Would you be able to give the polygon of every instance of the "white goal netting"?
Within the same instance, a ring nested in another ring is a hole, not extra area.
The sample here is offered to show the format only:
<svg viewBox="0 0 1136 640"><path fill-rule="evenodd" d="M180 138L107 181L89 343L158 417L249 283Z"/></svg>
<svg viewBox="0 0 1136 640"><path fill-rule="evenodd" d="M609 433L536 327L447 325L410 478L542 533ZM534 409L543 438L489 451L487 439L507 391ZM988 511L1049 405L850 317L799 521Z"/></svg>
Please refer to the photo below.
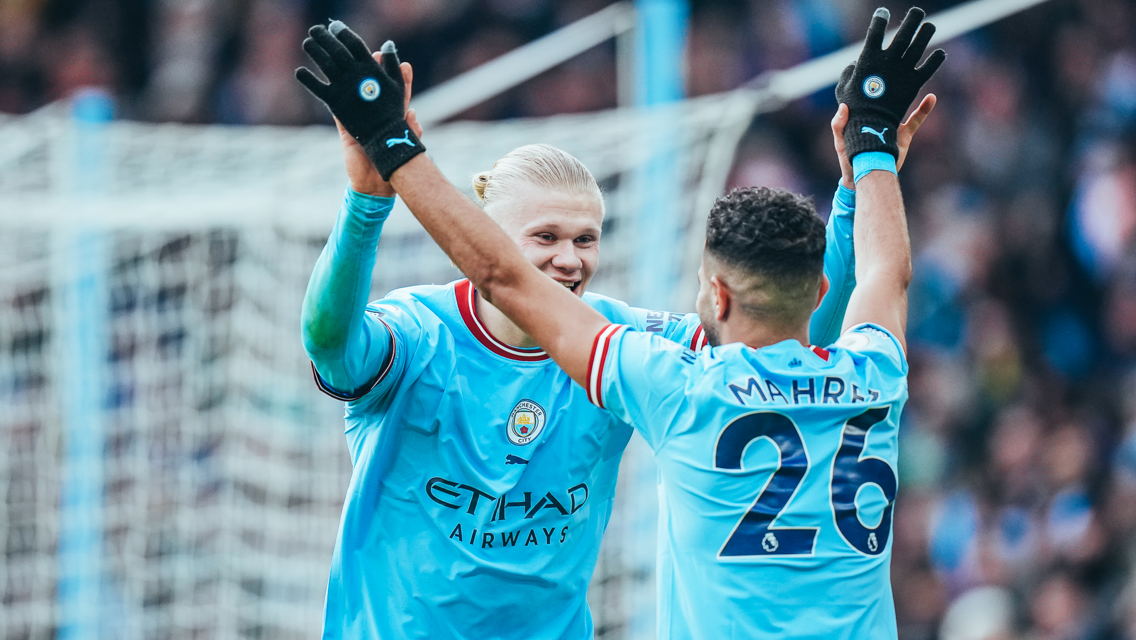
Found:
<svg viewBox="0 0 1136 640"><path fill-rule="evenodd" d="M77 125L62 104L25 116L0 118L0 491L6 497L0 509L0 640L87 636L113 638L312 638L319 633L328 567L349 472L340 405L316 392L298 335L300 304L308 276L334 219L346 183L336 134L330 127L290 128L163 125L113 122L100 129ZM468 177L518 145L546 141L579 157L604 185L608 201L601 267L592 290L634 301L636 210L643 189L631 177L656 153L674 153L682 271L694 273L705 213L725 182L736 144L756 108L745 93L696 99L652 113L613 112L498 123L458 123L434 128L424 137L431 155L455 184L467 189ZM650 512L630 507L616 509L590 596L600 638L653 636L653 523ZM372 289L375 298L398 286L453 280L458 274L408 212L397 210L384 229ZM646 504L654 502L654 475L628 458L620 491L645 492ZM674 299L693 301L693 278L685 278Z"/></svg>

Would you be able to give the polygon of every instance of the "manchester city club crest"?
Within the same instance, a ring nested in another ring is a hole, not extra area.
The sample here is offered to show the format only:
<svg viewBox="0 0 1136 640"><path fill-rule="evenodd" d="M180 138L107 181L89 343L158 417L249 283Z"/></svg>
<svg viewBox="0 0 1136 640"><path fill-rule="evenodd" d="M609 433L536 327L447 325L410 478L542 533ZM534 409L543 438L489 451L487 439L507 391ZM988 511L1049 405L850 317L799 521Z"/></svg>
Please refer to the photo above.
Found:
<svg viewBox="0 0 1136 640"><path fill-rule="evenodd" d="M882 78L878 76L870 76L864 80L862 88L865 95L870 98L877 98L883 95L885 91L885 84Z"/></svg>
<svg viewBox="0 0 1136 640"><path fill-rule="evenodd" d="M360 83L359 92L361 98L367 101L373 101L378 98L380 91L380 86L376 80L372 78L367 78Z"/></svg>
<svg viewBox="0 0 1136 640"><path fill-rule="evenodd" d="M530 443L540 434L544 427L546 418L545 412L539 404L527 399L519 402L513 409L508 420L506 431L509 439L513 444L522 446Z"/></svg>

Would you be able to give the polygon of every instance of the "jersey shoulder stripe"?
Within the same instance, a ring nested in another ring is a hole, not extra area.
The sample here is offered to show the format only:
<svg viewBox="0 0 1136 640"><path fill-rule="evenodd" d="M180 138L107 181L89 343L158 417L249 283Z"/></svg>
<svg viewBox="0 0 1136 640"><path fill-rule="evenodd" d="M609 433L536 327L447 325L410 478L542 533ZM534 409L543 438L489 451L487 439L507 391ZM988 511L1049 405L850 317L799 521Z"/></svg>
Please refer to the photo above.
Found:
<svg viewBox="0 0 1136 640"><path fill-rule="evenodd" d="M679 313L638 308L632 307L626 303L601 294L590 292L583 293L582 299L599 312L610 322L629 326L633 330L659 335L672 342L681 344L697 352L707 345L707 340L696 313Z"/></svg>
<svg viewBox="0 0 1136 640"><path fill-rule="evenodd" d="M589 401L602 409L604 408L602 397L603 382L602 378L605 364L612 337L620 330L628 327L623 325L613 324L608 324L596 335L590 355L587 373L587 394Z"/></svg>

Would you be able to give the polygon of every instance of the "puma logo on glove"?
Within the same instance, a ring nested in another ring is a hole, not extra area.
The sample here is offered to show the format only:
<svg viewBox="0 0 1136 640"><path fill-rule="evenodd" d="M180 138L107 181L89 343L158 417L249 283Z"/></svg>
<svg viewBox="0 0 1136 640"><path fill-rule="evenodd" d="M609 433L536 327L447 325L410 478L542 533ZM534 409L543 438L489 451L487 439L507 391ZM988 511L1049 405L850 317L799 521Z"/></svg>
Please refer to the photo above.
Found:
<svg viewBox="0 0 1136 640"><path fill-rule="evenodd" d="M863 126L860 133L868 133L872 134L876 136L881 140L881 144L887 144L883 134L889 129L886 127L881 131L877 131L872 128L867 126ZM388 141L388 147L390 144Z"/></svg>
<svg viewBox="0 0 1136 640"><path fill-rule="evenodd" d="M414 146L414 142L410 139L409 134L409 129L404 130L404 137L400 138L391 138L386 141L386 145L389 149L397 144L405 144L412 147Z"/></svg>

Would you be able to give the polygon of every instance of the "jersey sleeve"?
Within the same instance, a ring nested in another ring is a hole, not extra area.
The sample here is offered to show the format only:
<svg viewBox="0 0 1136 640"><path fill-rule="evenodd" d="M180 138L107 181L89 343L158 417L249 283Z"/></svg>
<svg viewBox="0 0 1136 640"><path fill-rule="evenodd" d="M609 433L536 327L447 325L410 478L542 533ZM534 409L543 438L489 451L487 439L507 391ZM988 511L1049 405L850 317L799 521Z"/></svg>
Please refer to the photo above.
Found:
<svg viewBox="0 0 1136 640"><path fill-rule="evenodd" d="M348 391L341 390L325 380L313 360L313 373L318 388L326 394L339 400L364 405L369 405L385 397L401 378L409 361L418 353L424 331L417 314L402 301L385 299L370 304L366 307L363 319L364 330L359 333L354 343L333 366L330 370L346 369L352 371L374 371L364 382Z"/></svg>
<svg viewBox="0 0 1136 640"><path fill-rule="evenodd" d="M667 340L684 346L696 352L707 345L707 341L698 314L694 313L683 314L679 313L653 311L629 306L630 317L627 325L635 331L653 333Z"/></svg>
<svg viewBox="0 0 1136 640"><path fill-rule="evenodd" d="M360 194L348 189L335 225L315 266L304 298L301 330L304 346L310 358L317 386L331 397L347 401L359 399L395 372L400 338L405 348L406 336L400 336L396 326L384 321L378 309L368 312L367 298L376 257L376 248L383 224L395 200Z"/></svg>
<svg viewBox="0 0 1136 640"><path fill-rule="evenodd" d="M824 273L830 284L830 288L810 320L810 343L825 347L836 341L839 336L848 302L855 285L855 258L853 248L853 229L855 202L855 191L846 188L841 184L834 195L831 213L826 228L826 249L824 259Z"/></svg>
<svg viewBox="0 0 1136 640"><path fill-rule="evenodd" d="M668 325L668 331L660 335L666 339L680 345L694 352L698 352L708 344L706 336L697 313L689 313L682 316L679 321Z"/></svg>
<svg viewBox="0 0 1136 640"><path fill-rule="evenodd" d="M908 372L908 363L904 352L898 340L892 333L880 326L873 323L863 323L850 328L833 344L832 348L846 351L854 357L865 358L874 363L882 375L895 377L905 377Z"/></svg>
<svg viewBox="0 0 1136 640"><path fill-rule="evenodd" d="M674 423L674 418L680 415L688 402L687 389L697 372L697 356L688 348L650 333L635 331L626 326L609 324L596 336L589 359L587 394L593 404L608 411L640 432L655 451L667 440Z"/></svg>

